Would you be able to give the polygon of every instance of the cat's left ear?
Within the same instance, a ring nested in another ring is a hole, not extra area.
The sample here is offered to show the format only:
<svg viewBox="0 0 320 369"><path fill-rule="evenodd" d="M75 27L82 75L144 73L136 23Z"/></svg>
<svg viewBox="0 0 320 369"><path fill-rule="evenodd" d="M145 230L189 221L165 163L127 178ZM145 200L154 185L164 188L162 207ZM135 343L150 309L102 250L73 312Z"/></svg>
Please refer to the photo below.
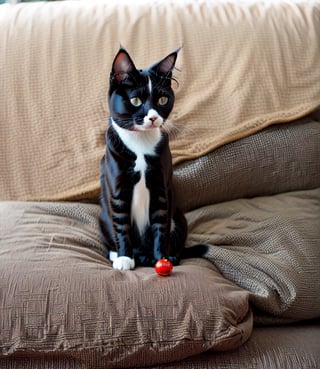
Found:
<svg viewBox="0 0 320 369"><path fill-rule="evenodd" d="M155 74L166 75L172 73L173 69L174 69L177 57L180 50L180 48L178 48L163 59L159 62L151 66L151 70L152 69L157 73Z"/></svg>
<svg viewBox="0 0 320 369"><path fill-rule="evenodd" d="M119 83L123 82L126 78L127 79L130 73L134 73L136 70L136 68L130 56L126 50L122 47L120 47L120 49L114 59L112 67L111 77L113 80L113 78Z"/></svg>

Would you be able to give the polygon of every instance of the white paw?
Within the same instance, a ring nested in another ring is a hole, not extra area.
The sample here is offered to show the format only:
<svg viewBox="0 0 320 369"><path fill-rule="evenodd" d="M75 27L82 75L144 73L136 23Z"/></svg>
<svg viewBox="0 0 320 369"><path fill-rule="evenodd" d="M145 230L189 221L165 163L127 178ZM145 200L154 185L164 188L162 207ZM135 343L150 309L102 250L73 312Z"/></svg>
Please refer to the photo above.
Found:
<svg viewBox="0 0 320 369"><path fill-rule="evenodd" d="M124 256L120 256L113 261L113 268L119 270L130 270L135 268L135 264L134 259Z"/></svg>

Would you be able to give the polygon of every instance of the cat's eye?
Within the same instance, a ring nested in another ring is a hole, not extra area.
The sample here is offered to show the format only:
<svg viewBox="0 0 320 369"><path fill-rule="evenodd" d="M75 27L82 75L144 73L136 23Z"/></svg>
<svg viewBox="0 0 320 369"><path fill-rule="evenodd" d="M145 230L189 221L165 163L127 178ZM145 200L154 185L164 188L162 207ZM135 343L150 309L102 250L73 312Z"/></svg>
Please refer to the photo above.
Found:
<svg viewBox="0 0 320 369"><path fill-rule="evenodd" d="M160 106L163 106L167 104L169 99L167 98L169 97L163 96L159 98L158 103Z"/></svg>
<svg viewBox="0 0 320 369"><path fill-rule="evenodd" d="M134 97L130 99L130 103L135 107L138 107L142 105L142 102L140 98L138 97Z"/></svg>

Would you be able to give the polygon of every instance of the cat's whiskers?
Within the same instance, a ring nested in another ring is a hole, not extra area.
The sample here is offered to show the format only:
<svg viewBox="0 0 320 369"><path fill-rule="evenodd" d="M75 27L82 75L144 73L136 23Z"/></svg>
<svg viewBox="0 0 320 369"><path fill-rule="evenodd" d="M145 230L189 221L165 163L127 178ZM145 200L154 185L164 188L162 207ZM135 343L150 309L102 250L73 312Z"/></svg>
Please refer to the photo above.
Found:
<svg viewBox="0 0 320 369"><path fill-rule="evenodd" d="M180 134L189 133L195 134L195 130L187 126L181 126L177 124L174 124L172 120L166 120L164 124L162 125L161 129L162 129L169 135L169 139L178 139Z"/></svg>

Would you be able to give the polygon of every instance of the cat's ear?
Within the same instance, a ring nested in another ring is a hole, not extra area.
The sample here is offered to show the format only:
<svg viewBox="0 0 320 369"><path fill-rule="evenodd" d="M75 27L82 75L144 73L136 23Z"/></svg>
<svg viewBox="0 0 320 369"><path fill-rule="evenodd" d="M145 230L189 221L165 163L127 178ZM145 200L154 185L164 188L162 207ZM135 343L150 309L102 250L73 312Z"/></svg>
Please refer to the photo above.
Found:
<svg viewBox="0 0 320 369"><path fill-rule="evenodd" d="M135 72L136 68L130 56L127 51L123 48L121 47L114 59L112 67L111 78L115 80L119 83L123 81L128 78L129 74Z"/></svg>
<svg viewBox="0 0 320 369"><path fill-rule="evenodd" d="M159 62L150 67L158 74L163 75L167 75L171 73L172 73L173 69L174 69L179 50L181 48L177 49L171 53Z"/></svg>

